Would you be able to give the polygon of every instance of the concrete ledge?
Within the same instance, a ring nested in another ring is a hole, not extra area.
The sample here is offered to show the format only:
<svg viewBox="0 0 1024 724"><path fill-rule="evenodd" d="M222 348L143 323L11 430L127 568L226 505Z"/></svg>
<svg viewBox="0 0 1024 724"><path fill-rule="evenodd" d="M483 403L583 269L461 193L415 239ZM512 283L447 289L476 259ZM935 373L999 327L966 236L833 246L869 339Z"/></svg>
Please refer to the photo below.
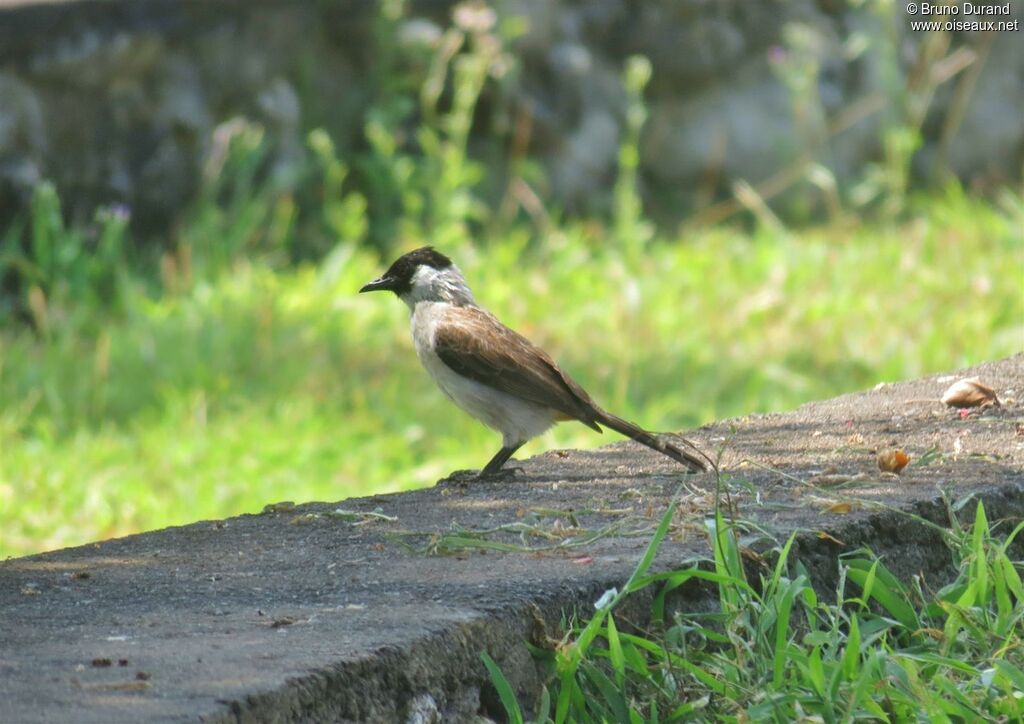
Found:
<svg viewBox="0 0 1024 724"><path fill-rule="evenodd" d="M527 461L514 481L461 486L450 484L403 494L273 509L266 514L199 523L0 563L0 722L270 721L464 721L501 712L478 655L487 649L509 675L525 703L531 704L541 680L523 642L556 632L563 613L586 612L602 591L626 579L681 478L674 464L629 442L589 452L555 451ZM939 491L983 497L992 520L1024 517L1024 409L1024 354L956 374L980 377L1004 397L1004 406L963 416L935 401L953 380L937 376L807 405L794 412L735 419L702 428L691 435L705 450L723 449L723 469L739 481L732 496L741 514L781 537L802 530L796 552L822 588L834 581L837 554L867 544L901 575L921 573L931 582L948 576L948 554L936 534L889 509L911 510L936 522L947 522ZM699 524L712 505L713 479L686 477L680 519L657 564L662 569L708 552ZM927 464L911 465L898 477L879 474L874 450L899 446ZM828 468L858 477L839 490L807 483ZM702 607L704 591L684 589L679 605ZM840 498L853 503L848 515L827 511ZM532 552L497 550L502 544L549 548Z"/></svg>

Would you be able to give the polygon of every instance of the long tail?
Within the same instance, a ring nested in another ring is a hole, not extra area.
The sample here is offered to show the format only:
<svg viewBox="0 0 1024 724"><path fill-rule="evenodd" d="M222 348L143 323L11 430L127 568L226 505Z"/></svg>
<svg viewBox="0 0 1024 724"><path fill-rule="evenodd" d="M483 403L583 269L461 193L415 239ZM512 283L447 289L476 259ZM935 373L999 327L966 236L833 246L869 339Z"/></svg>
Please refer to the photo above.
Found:
<svg viewBox="0 0 1024 724"><path fill-rule="evenodd" d="M671 458L684 465L692 472L704 472L708 470L708 466L714 467L714 463L701 451L694 444L679 436L669 434L648 432L630 422L598 408L596 418L598 422L646 446ZM693 449L697 454L692 453L684 449L679 443L687 445Z"/></svg>

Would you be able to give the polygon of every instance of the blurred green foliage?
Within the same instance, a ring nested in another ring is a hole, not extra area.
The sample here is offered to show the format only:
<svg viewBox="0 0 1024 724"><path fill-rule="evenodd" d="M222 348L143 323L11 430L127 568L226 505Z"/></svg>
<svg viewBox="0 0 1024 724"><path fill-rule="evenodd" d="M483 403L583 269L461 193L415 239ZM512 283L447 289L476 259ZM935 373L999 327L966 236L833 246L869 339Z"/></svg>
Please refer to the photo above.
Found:
<svg viewBox="0 0 1024 724"><path fill-rule="evenodd" d="M451 406L420 368L408 337L406 309L394 299L357 297L355 291L388 261L352 242L341 244L321 262L279 269L268 257L237 258L226 273L184 284L170 271L160 293L128 274L122 275L120 314L96 305L47 306L47 335L23 326L0 331L0 554L9 555L203 518L257 510L272 501L326 499L427 485L454 468L479 467L499 442L495 435ZM714 228L679 238L658 238L635 257L609 241L605 226L567 222L537 244L521 229L483 245L464 242L444 246L468 275L482 303L553 353L603 404L652 428L675 429L730 415L789 408L803 401L1009 354L1024 340L1020 217L952 188L942 197L921 199L916 213L900 224L810 228L799 233ZM527 455L554 446L592 446L609 441L580 426L565 425L524 449Z"/></svg>
<svg viewBox="0 0 1024 724"><path fill-rule="evenodd" d="M899 209L861 222L844 208L826 225L789 230L760 201L734 224L660 232L645 218L636 187L638 137L644 121L643 90L652 70L643 58L628 59L623 78L630 105L610 219L566 219L528 189L534 169L524 158L514 163L514 203L495 208L485 202L483 165L469 153L469 130L482 89L509 71L504 39L515 32L481 7L447 29L415 88L395 80L366 121L367 154L344 160L325 131L311 131L298 163L274 168L262 128L241 119L226 123L215 133L200 195L157 253L132 252L126 209L103 209L83 228L65 226L53 186L40 185L27 218L0 236L0 278L18 279L6 323L0 327L0 556L19 554L203 518L253 511L280 499L331 499L430 484L450 470L480 466L500 443L495 435L450 406L419 367L408 338L405 307L392 300L354 295L398 251L433 242L459 262L484 305L556 355L602 404L651 428L675 429L726 416L792 407L802 401L1005 355L1022 348L1024 309L1020 288L1024 251L1024 200L1012 189L993 200L973 198L956 185L916 198L901 186ZM554 446L592 446L609 440L578 426L564 426L524 449L526 455ZM381 32L389 27L396 3L384 3ZM358 190L348 181L357 173L372 181Z"/></svg>

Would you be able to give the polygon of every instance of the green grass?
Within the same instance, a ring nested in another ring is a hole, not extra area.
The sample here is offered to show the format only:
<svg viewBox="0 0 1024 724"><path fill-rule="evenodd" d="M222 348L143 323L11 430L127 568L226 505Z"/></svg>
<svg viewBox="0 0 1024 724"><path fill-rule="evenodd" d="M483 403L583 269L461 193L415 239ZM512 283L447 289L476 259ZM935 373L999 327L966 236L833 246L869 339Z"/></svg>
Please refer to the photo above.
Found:
<svg viewBox="0 0 1024 724"><path fill-rule="evenodd" d="M950 550L956 580L934 592L919 578L904 586L870 550L855 551L839 560L840 580L834 601L819 598L800 562L789 557L794 536L776 549L775 564L754 583L747 578L737 538L737 525L717 514L706 522L714 558L673 572L648 575L651 562L672 521L675 505L670 506L632 577L586 622L572 627L551 649L533 647L534 654L549 664L551 691L543 690L536 706L536 722L609 721L644 723L695 721L738 722L909 722L1018 721L1024 706L1024 592L1020 575L1024 565L1008 553L1024 524L995 533L979 502L972 525L965 529L951 513L952 531L939 528ZM714 588L717 606L708 613L681 612L665 617L665 595L681 585L701 582ZM653 587L652 623L645 632L618 631L615 610L630 596ZM484 651L482 656L510 722L526 720L504 674Z"/></svg>
<svg viewBox="0 0 1024 724"><path fill-rule="evenodd" d="M420 368L408 336L406 307L390 296L359 296L354 292L389 260L344 243L320 263L281 268L259 258L232 262L222 273L177 288L124 279L115 315L93 305L51 304L45 335L17 325L0 329L0 556L17 555L190 521L256 511L272 501L328 500L428 485L453 469L479 467L498 448L499 437L449 405ZM455 244L444 249L463 267L483 304L554 354L602 404L651 428L677 429L725 416L792 408L800 402L1003 356L1024 348L1024 301L1020 292L1024 261L1019 200L1008 196L1001 206L954 191L923 199L905 222L753 232L721 226L623 251L600 225L570 224L537 240L516 228L484 245ZM594 446L616 439L568 423L522 450L523 456L557 446Z"/></svg>

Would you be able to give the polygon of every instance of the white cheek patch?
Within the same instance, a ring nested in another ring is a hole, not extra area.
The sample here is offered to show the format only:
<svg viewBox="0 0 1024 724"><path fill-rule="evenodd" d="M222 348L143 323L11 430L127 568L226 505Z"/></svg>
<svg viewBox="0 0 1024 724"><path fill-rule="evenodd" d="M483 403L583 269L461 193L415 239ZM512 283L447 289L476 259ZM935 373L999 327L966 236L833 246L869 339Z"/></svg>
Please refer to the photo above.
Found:
<svg viewBox="0 0 1024 724"><path fill-rule="evenodd" d="M430 266L421 264L417 268L410 281L414 293L418 289L429 289L434 288L437 284L440 273L438 270Z"/></svg>
<svg viewBox="0 0 1024 724"><path fill-rule="evenodd" d="M419 265L409 280L410 290L401 296L411 308L419 301L429 301L438 299L437 289L440 285L439 272L432 267L425 265Z"/></svg>
<svg viewBox="0 0 1024 724"><path fill-rule="evenodd" d="M410 278L410 290L401 297L411 309L419 302L426 301L441 301L459 305L475 304L473 296L457 268L453 265L441 270L436 269L428 265L419 265Z"/></svg>

